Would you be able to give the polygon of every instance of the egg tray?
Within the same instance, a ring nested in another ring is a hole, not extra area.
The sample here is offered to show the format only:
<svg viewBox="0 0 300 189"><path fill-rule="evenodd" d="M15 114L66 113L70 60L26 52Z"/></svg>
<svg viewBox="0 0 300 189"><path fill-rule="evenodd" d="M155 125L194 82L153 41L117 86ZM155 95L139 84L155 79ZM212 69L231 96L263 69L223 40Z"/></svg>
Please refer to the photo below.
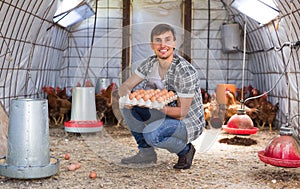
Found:
<svg viewBox="0 0 300 189"><path fill-rule="evenodd" d="M166 105L171 102L177 99L177 95L175 95L161 102L159 102L156 100L153 101L153 103L150 99L145 101L143 98L142 98L138 100L135 98L134 97L131 101L128 94L127 96L120 97L119 102L119 104L120 108L124 108L126 106L135 106L146 107L152 109L161 109Z"/></svg>

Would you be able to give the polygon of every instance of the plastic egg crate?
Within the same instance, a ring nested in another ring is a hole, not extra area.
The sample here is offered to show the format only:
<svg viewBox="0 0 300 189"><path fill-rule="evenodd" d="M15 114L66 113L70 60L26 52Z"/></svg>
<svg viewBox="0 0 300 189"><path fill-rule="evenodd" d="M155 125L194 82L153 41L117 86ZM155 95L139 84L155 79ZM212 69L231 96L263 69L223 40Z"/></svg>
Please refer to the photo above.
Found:
<svg viewBox="0 0 300 189"><path fill-rule="evenodd" d="M143 98L141 98L138 100L135 98L134 98L130 100L129 95L125 95L127 96L120 97L119 102L119 104L120 108L124 108L124 106L137 106L146 107L152 109L161 109L167 104L177 99L177 95L172 96L161 102L159 102L156 100L152 101L149 99L145 101Z"/></svg>

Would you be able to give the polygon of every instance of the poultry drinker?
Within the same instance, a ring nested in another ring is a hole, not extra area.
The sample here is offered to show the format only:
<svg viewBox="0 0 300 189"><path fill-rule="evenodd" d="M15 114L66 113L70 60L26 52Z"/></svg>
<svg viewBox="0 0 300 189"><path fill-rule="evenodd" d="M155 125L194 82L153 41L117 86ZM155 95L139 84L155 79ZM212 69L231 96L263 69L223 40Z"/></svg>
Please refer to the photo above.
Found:
<svg viewBox="0 0 300 189"><path fill-rule="evenodd" d="M276 136L269 142L264 150L260 150L258 153L260 160L267 164L270 164L274 166L293 168L300 167L300 152L299 141L293 135L292 128L282 127L280 130L280 134Z"/></svg>
<svg viewBox="0 0 300 189"><path fill-rule="evenodd" d="M258 129L256 126L255 128L252 120L246 113L244 109L239 109L237 113L231 117L230 118L227 123L227 125L223 125L222 127L224 131L231 134L235 134L246 135L253 134L257 133Z"/></svg>
<svg viewBox="0 0 300 189"><path fill-rule="evenodd" d="M254 127L254 125L252 119L246 114L245 105L242 103L240 108L237 111L237 113L230 117L227 123L227 125L223 125L222 127L225 132L233 134L239 134L244 135L255 134L258 130L258 128ZM244 29L244 33L243 50L244 48L243 55L243 62L242 81L242 90L244 87L244 75L246 60L246 34L247 28L246 30L247 22L245 22ZM242 99L243 100L244 99L242 94L241 100ZM242 93L243 94L243 90Z"/></svg>
<svg viewBox="0 0 300 189"><path fill-rule="evenodd" d="M94 94L95 96L95 88L93 87L76 87L73 89L72 98L73 100L71 112L71 120L67 122L64 123L65 129L65 131L75 133L88 133L101 131L103 125L102 121L98 120L97 121L96 113L96 109L95 100L91 100L91 99L95 99Z"/></svg>

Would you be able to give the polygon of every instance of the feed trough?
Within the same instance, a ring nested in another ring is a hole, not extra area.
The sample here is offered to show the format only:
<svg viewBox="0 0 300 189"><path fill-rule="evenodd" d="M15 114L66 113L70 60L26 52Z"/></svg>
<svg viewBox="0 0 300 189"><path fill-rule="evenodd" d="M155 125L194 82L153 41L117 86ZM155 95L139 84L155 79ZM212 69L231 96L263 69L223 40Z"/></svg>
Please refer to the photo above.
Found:
<svg viewBox="0 0 300 189"><path fill-rule="evenodd" d="M246 114L244 109L239 109L237 114L233 115L228 121L227 125L223 125L222 127L224 131L231 134L244 135L256 134L258 130L258 128L254 126L253 122L250 117Z"/></svg>
<svg viewBox="0 0 300 189"><path fill-rule="evenodd" d="M42 178L51 176L57 173L59 169L59 160L54 157L50 157L49 148L49 138L48 113L48 107L47 100L43 99L27 99L13 99L11 103L8 133L8 145L7 156L0 158L0 175L12 178L27 179Z"/></svg>
<svg viewBox="0 0 300 189"><path fill-rule="evenodd" d="M294 137L291 129L289 128L281 128L280 130L280 134L276 136L269 142L264 150L260 150L258 153L260 160L267 164L270 164L275 166L293 168L300 167L300 149L298 140Z"/></svg>

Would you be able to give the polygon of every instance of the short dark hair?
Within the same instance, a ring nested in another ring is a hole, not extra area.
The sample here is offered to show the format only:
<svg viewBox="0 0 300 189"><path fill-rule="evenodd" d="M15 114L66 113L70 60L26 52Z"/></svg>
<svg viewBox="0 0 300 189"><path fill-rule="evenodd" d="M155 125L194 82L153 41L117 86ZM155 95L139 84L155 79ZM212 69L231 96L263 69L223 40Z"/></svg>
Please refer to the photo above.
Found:
<svg viewBox="0 0 300 189"><path fill-rule="evenodd" d="M159 24L157 25L152 29L151 34L151 42L153 42L153 36L155 35L159 35L169 31L171 31L173 35L174 39L175 42L176 40L176 36L174 28L167 24Z"/></svg>

